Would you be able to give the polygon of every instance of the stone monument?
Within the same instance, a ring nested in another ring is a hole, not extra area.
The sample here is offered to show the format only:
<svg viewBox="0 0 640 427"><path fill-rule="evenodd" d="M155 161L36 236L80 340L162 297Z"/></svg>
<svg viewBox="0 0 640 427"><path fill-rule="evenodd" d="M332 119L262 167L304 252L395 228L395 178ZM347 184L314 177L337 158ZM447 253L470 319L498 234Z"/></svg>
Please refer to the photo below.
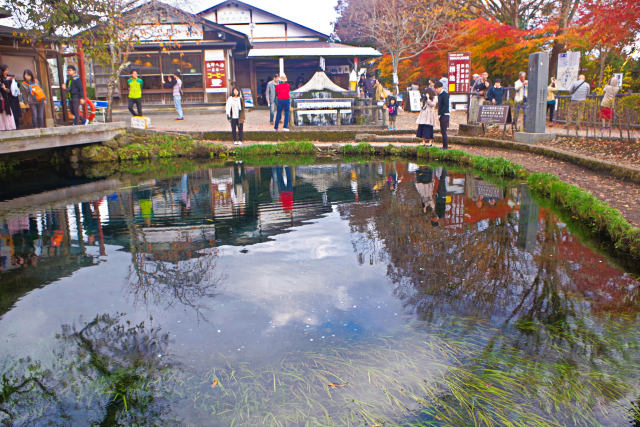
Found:
<svg viewBox="0 0 640 427"><path fill-rule="evenodd" d="M548 82L549 53L544 52L538 52L529 55L528 80L528 96L527 101L528 105L525 124L524 124L525 132L518 132L514 135L514 139L519 142L530 143L534 143L546 140L553 139L554 135L545 133L546 119L547 88Z"/></svg>

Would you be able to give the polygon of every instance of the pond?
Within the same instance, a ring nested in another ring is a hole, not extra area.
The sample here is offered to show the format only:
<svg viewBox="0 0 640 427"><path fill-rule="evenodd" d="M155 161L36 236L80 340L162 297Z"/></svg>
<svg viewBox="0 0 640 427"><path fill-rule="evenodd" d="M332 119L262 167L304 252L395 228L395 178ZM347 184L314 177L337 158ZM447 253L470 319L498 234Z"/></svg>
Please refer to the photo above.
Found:
<svg viewBox="0 0 640 427"><path fill-rule="evenodd" d="M475 172L436 164L420 165L397 160L266 166L236 163L195 168L193 172L158 178L118 175L29 195L4 193L0 208L0 422L18 425L293 425L633 425L638 423L640 390L639 279L596 250L521 183L494 181Z"/></svg>

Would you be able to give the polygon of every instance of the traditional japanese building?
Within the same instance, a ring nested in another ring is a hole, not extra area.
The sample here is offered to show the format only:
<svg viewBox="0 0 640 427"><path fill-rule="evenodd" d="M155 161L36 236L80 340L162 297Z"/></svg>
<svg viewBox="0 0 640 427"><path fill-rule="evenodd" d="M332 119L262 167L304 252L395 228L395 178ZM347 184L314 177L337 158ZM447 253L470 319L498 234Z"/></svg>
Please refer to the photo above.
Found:
<svg viewBox="0 0 640 427"><path fill-rule="evenodd" d="M261 104L265 85L276 73L280 74L285 73L294 89L307 82L319 68L324 69L334 82L344 88L348 88L349 74L353 67L357 68L359 61L381 56L379 52L369 47L360 47L331 42L330 36L243 2L235 0L226 0L199 13L200 17L246 35L251 43L251 48L247 54L234 56L236 84L244 88L250 88L255 99Z"/></svg>
<svg viewBox="0 0 640 427"><path fill-rule="evenodd" d="M223 102L234 83L234 55L247 55L250 45L247 35L160 2L153 0L130 13L135 14L138 22L142 11L144 17L136 26L138 42L129 58L131 63L120 79L117 96L121 105L126 105L128 92L127 80L132 69L136 69L143 82L144 104L164 104L173 105L172 92L162 86L166 78L179 70L183 81L183 104L203 104ZM95 72L96 97L106 97L108 73L96 65Z"/></svg>
<svg viewBox="0 0 640 427"><path fill-rule="evenodd" d="M135 68L144 82L144 104L173 105L171 91L162 87L163 80L177 70L183 74L184 91L183 104L210 104L223 102L234 86L251 91L255 103L264 104L263 94L266 83L276 74L286 73L294 89L308 81L319 68L323 68L335 83L344 88L348 87L349 73L361 61L382 55L371 47L358 47L332 42L329 36L240 1L224 1L195 15L155 0L151 1L128 13L140 16L140 10L145 11L145 17L136 27L139 39L130 58L131 64L119 81L119 104L126 105L127 81L131 69ZM96 95L100 98L106 96L107 73L95 66Z"/></svg>

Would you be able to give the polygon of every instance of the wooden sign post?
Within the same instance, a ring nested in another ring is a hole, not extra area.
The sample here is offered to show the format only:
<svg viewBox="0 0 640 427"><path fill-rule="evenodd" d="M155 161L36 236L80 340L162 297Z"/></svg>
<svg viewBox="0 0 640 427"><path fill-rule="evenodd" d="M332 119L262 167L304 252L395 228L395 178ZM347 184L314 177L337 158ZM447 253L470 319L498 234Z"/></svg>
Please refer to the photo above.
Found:
<svg viewBox="0 0 640 427"><path fill-rule="evenodd" d="M496 105L486 104L479 107L477 122L482 124L484 134L485 124L503 124L503 132L502 137L504 140L507 124L513 120L511 118L510 105Z"/></svg>

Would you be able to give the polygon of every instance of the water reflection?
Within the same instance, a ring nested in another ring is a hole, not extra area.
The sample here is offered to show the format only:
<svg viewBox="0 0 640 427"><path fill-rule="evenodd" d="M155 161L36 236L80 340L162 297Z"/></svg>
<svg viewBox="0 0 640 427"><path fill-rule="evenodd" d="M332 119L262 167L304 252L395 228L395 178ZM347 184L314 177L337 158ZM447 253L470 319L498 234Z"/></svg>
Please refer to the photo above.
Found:
<svg viewBox="0 0 640 427"><path fill-rule="evenodd" d="M524 185L492 183L472 172L396 161L347 164L256 166L238 162L163 179L141 180L112 192L26 212L17 210L0 213L0 339L11 344L0 351L0 359L16 360L27 354L38 354L24 365L1 362L15 390L25 390L55 415L104 423L168 423L177 419L204 425L214 417L223 425L260 425L275 419L288 425L321 424L436 423L464 426L475 415L499 424L505 420L571 425L618 424L626 420L638 395L638 280L580 242L554 214L539 205ZM17 406L3 406L6 417L18 418ZM152 319L157 328L143 328ZM136 410L125 409L125 398Z"/></svg>

